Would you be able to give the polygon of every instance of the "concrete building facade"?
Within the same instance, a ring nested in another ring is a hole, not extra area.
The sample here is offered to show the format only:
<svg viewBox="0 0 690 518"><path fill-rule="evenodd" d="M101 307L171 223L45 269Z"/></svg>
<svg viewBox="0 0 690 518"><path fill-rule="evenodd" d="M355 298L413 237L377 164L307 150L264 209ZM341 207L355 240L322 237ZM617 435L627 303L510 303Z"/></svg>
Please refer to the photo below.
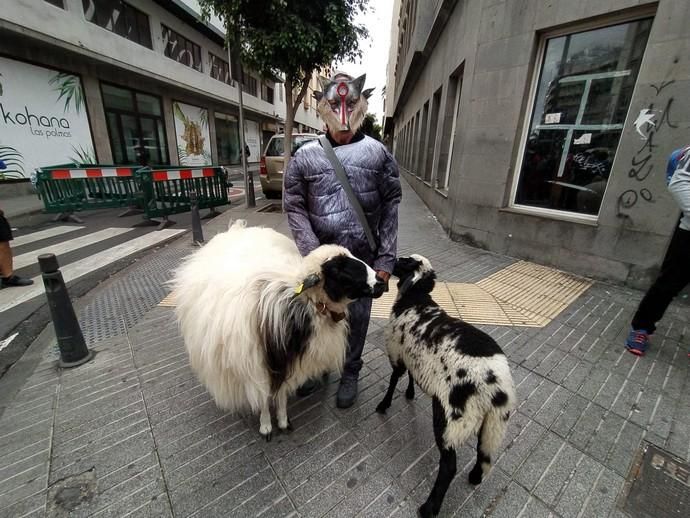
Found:
<svg viewBox="0 0 690 518"><path fill-rule="evenodd" d="M199 14L183 1L122 0L14 0L4 5L0 15L0 85L0 102L10 118L0 122L0 149L12 148L20 130L28 129L35 137L40 120L48 124L44 143L57 146L50 156L40 158L39 166L81 155L99 163L120 164L137 162L143 152L151 164L195 165L210 163L217 165L235 165L240 163L237 77L233 77L223 34L216 26L200 20ZM245 129L251 162L258 161L270 136L283 130L285 110L283 85L245 69L242 75L246 124ZM4 162L6 178L27 177L38 159L31 155L42 148L40 142L21 152L23 163ZM313 104L305 102L296 115L296 131L317 131L323 127ZM56 108L70 113L73 118L47 115L42 120L37 98L54 93ZM81 116L87 133L75 146L65 135L76 136L74 126ZM72 127L69 132L59 131L56 120ZM37 85L36 81L45 71L48 84ZM37 92L22 100L22 90ZM62 148L54 140L63 136ZM26 118L26 128L17 127Z"/></svg>
<svg viewBox="0 0 690 518"><path fill-rule="evenodd" d="M386 127L402 171L453 238L490 250L540 262L582 274L640 287L647 285L658 270L678 221L679 211L666 189L666 161L672 150L690 143L690 34L690 2L683 0L612 0L575 2L568 0L437 0L431 1L401 0L394 18L398 33L391 47L386 106Z"/></svg>

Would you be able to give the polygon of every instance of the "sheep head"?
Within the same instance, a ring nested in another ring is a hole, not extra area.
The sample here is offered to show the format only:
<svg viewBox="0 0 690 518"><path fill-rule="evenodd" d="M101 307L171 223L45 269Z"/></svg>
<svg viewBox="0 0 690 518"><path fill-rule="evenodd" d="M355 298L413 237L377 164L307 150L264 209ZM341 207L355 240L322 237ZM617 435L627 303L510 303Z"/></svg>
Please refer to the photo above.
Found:
<svg viewBox="0 0 690 518"><path fill-rule="evenodd" d="M398 291L401 297L407 291L413 288L415 291L423 293L431 293L434 288L436 275L428 259L418 254L413 254L409 257L402 257L397 260L392 274L399 279L398 286Z"/></svg>
<svg viewBox="0 0 690 518"><path fill-rule="evenodd" d="M323 245L310 253L304 260L305 270L301 276L301 280L295 291L297 295L303 294L315 303L325 303L331 310L344 312L346 306L351 302L360 298L367 297L376 298L382 296L384 285L376 276L374 270L361 260L356 258L345 248L334 245Z"/></svg>

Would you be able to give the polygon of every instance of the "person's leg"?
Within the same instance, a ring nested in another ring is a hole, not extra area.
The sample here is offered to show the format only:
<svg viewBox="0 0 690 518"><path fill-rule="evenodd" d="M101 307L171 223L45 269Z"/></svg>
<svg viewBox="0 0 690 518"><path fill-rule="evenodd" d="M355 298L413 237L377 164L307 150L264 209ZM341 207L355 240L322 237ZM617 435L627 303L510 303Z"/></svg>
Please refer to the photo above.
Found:
<svg viewBox="0 0 690 518"><path fill-rule="evenodd" d="M668 306L673 299L690 281L690 231L679 229L674 235L670 244L661 272L642 300L631 322L633 329L647 331L650 335L655 331L657 322L662 318Z"/></svg>
<svg viewBox="0 0 690 518"><path fill-rule="evenodd" d="M13 256L9 241L13 239L11 228L6 218L0 214L0 288L19 286L25 286L33 284L33 280L20 277L14 274L13 265Z"/></svg>
<svg viewBox="0 0 690 518"><path fill-rule="evenodd" d="M354 402L357 395L357 384L359 373L363 364L361 357L365 342L369 323L372 303L372 299L368 298L364 298L354 302L349 307L349 316L350 332L348 338L348 349L340 385L338 390L336 403L339 408L349 408Z"/></svg>

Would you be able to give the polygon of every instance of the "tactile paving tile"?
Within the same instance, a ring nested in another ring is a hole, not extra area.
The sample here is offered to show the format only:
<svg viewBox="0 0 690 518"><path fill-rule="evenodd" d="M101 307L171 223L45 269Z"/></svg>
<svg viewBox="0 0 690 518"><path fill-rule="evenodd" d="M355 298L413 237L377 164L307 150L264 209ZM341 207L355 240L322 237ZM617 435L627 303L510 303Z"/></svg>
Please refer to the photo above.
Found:
<svg viewBox="0 0 690 518"><path fill-rule="evenodd" d="M589 287L591 282L561 271L523 261L518 261L474 284L468 283L437 282L431 298L449 314L472 324L513 326L518 327L544 327ZM395 282L391 282L389 291L373 302L371 316L380 319L388 319L397 295L397 288ZM167 307L175 307L175 296L173 291L157 305Z"/></svg>

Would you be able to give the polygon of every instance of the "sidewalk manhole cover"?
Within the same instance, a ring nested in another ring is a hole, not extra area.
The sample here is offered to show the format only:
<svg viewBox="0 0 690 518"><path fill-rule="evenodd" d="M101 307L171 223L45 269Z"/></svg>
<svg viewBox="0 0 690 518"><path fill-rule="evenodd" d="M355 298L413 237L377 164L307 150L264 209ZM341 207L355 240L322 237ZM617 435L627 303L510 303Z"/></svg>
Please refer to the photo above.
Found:
<svg viewBox="0 0 690 518"><path fill-rule="evenodd" d="M258 209L257 212L264 213L280 213L282 212L282 208L281 204L276 203L272 203L270 204L265 206Z"/></svg>
<svg viewBox="0 0 690 518"><path fill-rule="evenodd" d="M83 504L91 501L95 495L97 483L95 469L92 469L77 475L67 477L56 482L49 487L47 500L46 515L52 518L59 518L72 516L74 511Z"/></svg>
<svg viewBox="0 0 690 518"><path fill-rule="evenodd" d="M622 504L623 509L633 518L649 518L690 516L690 465L666 452L650 444L646 444L638 454L628 477Z"/></svg>

